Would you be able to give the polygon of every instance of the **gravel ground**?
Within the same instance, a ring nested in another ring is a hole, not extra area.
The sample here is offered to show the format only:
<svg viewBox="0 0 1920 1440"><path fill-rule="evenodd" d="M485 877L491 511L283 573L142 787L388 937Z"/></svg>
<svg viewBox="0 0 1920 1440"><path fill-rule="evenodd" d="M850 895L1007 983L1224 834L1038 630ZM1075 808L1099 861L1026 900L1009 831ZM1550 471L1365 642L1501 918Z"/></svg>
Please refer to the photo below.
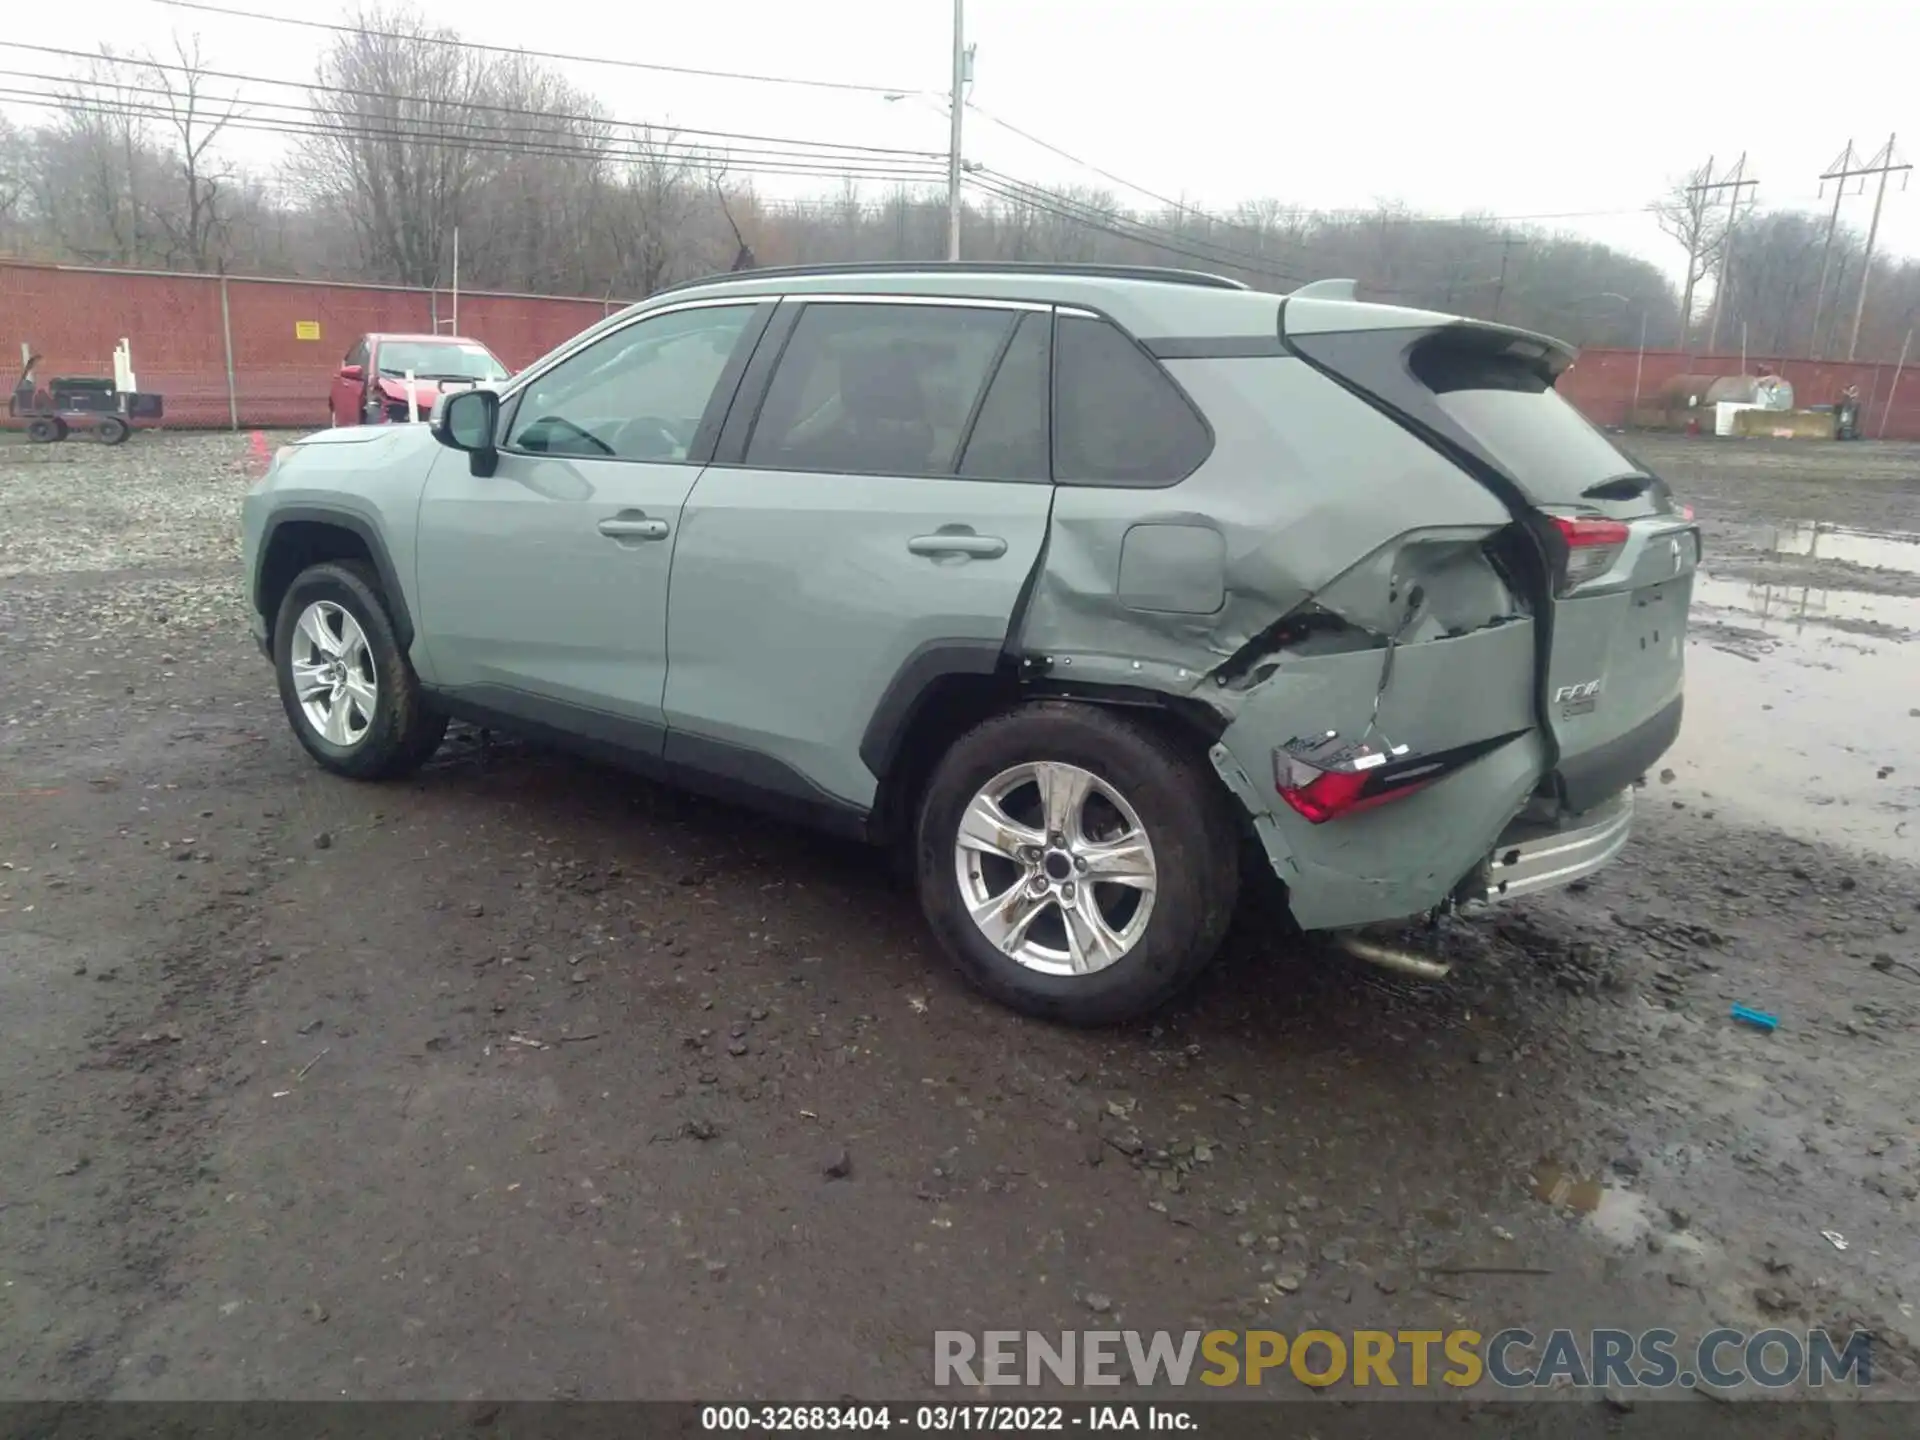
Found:
<svg viewBox="0 0 1920 1440"><path fill-rule="evenodd" d="M1865 1326L1877 1334L1877 1389L1914 1393L1920 1296L1920 992L1919 707L1911 650L1920 573L1895 531L1920 529L1920 449L1670 441L1641 447L1700 511L1710 560L1690 649L1689 719L1621 862L1583 889L1446 927L1435 942L1464 962L1446 984L1421 985L1285 946L1255 898L1199 991L1147 1025L1090 1035L1024 1022L973 997L939 965L910 900L871 855L532 749L461 734L416 782L368 788L326 778L298 750L243 626L235 529L250 454L242 437L141 435L122 448L0 446L0 1230L0 1397L897 1397L928 1394L935 1328L1629 1326ZM1734 1001L1781 1016L1771 1036L1730 1022Z"/></svg>

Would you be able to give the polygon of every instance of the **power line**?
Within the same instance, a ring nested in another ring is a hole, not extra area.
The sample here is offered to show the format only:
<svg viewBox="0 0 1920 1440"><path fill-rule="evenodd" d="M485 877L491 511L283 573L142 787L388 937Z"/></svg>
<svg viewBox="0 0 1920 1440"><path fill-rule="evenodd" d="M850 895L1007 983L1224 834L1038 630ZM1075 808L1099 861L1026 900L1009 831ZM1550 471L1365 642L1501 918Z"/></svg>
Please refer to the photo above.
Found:
<svg viewBox="0 0 1920 1440"><path fill-rule="evenodd" d="M1258 257L1216 247L1205 249L1195 248L1204 241L1188 243L1185 238L1131 221L1074 206L1073 202L991 171L976 169L969 174L969 183L993 198L1036 209L1086 228L1150 248L1284 283L1301 283L1301 276L1271 267Z"/></svg>
<svg viewBox="0 0 1920 1440"><path fill-rule="evenodd" d="M1652 213L1660 208L1657 202L1643 205L1608 209L1505 215L1482 214L1464 210L1457 216L1427 212L1403 215L1383 214L1378 210L1353 207L1317 208L1290 206L1287 212L1295 217L1305 216L1318 220L1341 218L1363 218L1380 223L1403 224L1444 224L1464 220L1503 224L1614 217ZM969 101L969 107L993 124L1046 151L1112 183L1178 211L1208 216L1218 223L1260 235L1260 228L1227 215L1208 212L1203 208L1156 191L1099 166Z"/></svg>
<svg viewBox="0 0 1920 1440"><path fill-rule="evenodd" d="M1120 186L1178 210L1194 208L1125 179L1085 160L1007 121L969 100L968 106L991 123L1077 166Z"/></svg>
<svg viewBox="0 0 1920 1440"><path fill-rule="evenodd" d="M1 39L0 47L137 69L169 72L248 84L258 84L307 92L456 108L509 115L652 131L646 122L625 121L603 116L502 105L487 102L432 98L308 82L279 79L121 55L107 55ZM838 142L802 140L674 125L665 129L676 135L695 135L819 149L900 157L942 157L945 152L923 151ZM96 86L105 82L79 76L38 74L22 71L0 71L22 77ZM250 104L279 104L271 101L249 101Z"/></svg>
<svg viewBox="0 0 1920 1440"><path fill-rule="evenodd" d="M428 36L287 16L273 15L188 0L155 0L159 5L261 22L296 26L330 32L396 40L417 45L425 41L474 51L563 62L601 65L693 77L884 95L912 88L700 68L593 55L543 51L475 42L437 34Z"/></svg>
<svg viewBox="0 0 1920 1440"><path fill-rule="evenodd" d="M645 125L512 107L377 92L334 89L333 93L437 110L484 112L470 123L461 115L364 114L348 109L264 99L219 101L252 110L263 109L291 112L295 115L406 126L405 135L424 134L433 130L457 136L485 133L539 136L557 143L574 138L564 127L575 124L585 129L616 129L631 132L631 143L642 152L709 154L718 148L733 156L813 162L827 161L892 168L940 159L936 152L895 151L860 146L846 151L825 143L766 138L761 145L706 146L684 141L677 130L661 135ZM114 95L157 95L174 104L185 99L177 88L1 68L0 75L73 87L75 93L90 90ZM494 123L494 114L556 123L529 126ZM702 135L723 135L728 132L701 131ZM591 140L589 134L578 134L583 144ZM790 149L768 149L764 146L784 146ZM734 136L742 140L762 137Z"/></svg>
<svg viewBox="0 0 1920 1440"><path fill-rule="evenodd" d="M1153 244L1163 239L1187 247L1187 253L1206 250L1217 263L1248 267L1281 280L1298 280L1302 278L1274 267L1269 257L1144 220L1126 212L1114 213L1002 173L977 167L977 173L988 175L1013 193L1008 197L1039 205L1062 208L1087 221L1126 228ZM1209 221L1203 212L1192 212Z"/></svg>
<svg viewBox="0 0 1920 1440"><path fill-rule="evenodd" d="M238 116L217 122L224 129L255 133L352 140L393 141L442 150L460 150L579 161L645 161L661 159L660 147L550 143L509 140L480 133L452 135L423 134L418 128L396 128L287 119L256 120ZM911 169L906 162L834 162L827 157L775 159L724 149L669 149L666 157L714 171L736 171L745 174L907 181L932 179L938 172L930 161ZM0 87L0 99L44 109L98 115L177 122L190 117L185 110L168 106Z"/></svg>

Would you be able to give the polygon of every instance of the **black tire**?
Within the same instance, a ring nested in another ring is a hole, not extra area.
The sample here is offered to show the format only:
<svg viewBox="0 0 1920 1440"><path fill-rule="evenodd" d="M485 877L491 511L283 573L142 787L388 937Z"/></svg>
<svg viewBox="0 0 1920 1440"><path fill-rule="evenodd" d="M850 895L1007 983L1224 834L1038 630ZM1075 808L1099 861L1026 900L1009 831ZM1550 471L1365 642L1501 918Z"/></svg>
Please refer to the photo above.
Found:
<svg viewBox="0 0 1920 1440"><path fill-rule="evenodd" d="M28 424L26 432L30 442L44 444L56 442L64 438L64 428L56 418L43 416L32 419Z"/></svg>
<svg viewBox="0 0 1920 1440"><path fill-rule="evenodd" d="M961 737L939 761L922 798L914 854L922 909L935 935L965 978L990 996L1023 1014L1079 1026L1113 1025L1149 1013L1187 986L1214 957L1227 930L1238 895L1238 846L1224 788L1208 767L1199 744L1180 745L1150 726L1103 708L1068 702L1040 702L988 719ZM961 818L979 789L1009 768L1038 761L1064 762L1091 772L1131 804L1152 846L1157 874L1153 908L1132 948L1104 969L1077 975L1053 974L1021 964L990 942L970 916L956 871L955 842Z"/></svg>
<svg viewBox="0 0 1920 1440"><path fill-rule="evenodd" d="M108 416L100 421L96 428L96 434L101 443L109 445L117 445L123 443L128 437L131 427L125 420L115 416Z"/></svg>
<svg viewBox="0 0 1920 1440"><path fill-rule="evenodd" d="M437 751L447 727L447 718L427 705L417 675L398 643L377 580L369 568L354 562L328 562L305 569L288 589L279 608L273 631L273 658L284 710L299 742L327 771L363 781L395 778L415 771ZM292 655L298 620L310 604L325 600L348 612L365 636L377 684L372 716L362 733L349 745L336 744L318 732L304 714L292 677Z"/></svg>

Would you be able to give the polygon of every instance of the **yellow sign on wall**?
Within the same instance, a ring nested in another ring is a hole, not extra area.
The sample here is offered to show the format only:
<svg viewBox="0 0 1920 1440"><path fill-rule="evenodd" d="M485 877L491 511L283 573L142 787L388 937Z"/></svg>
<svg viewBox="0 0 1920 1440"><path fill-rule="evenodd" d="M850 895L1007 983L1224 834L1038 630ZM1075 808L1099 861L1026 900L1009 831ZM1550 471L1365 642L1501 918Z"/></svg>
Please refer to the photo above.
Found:
<svg viewBox="0 0 1920 1440"><path fill-rule="evenodd" d="M295 322L295 329L296 339L300 341L319 341L321 337L321 330L320 323L316 320L301 320Z"/></svg>

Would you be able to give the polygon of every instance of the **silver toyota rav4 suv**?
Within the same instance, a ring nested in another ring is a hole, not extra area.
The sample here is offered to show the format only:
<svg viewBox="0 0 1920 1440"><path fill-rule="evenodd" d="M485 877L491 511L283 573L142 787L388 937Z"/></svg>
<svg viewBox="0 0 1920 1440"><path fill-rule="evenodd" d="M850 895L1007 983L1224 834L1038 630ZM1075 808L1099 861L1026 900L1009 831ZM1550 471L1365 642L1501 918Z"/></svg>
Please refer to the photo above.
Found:
<svg viewBox="0 0 1920 1440"><path fill-rule="evenodd" d="M910 853L927 922L967 978L1020 1011L1088 1025L1142 1014L1196 975L1220 945L1246 861L1272 867L1299 927L1354 942L1362 927L1535 892L1603 866L1628 838L1633 783L1673 741L1681 720L1684 623L1700 544L1689 511L1555 393L1571 352L1538 334L1355 299L1351 282L1323 281L1282 297L1202 274L1141 269L960 264L772 270L681 286L606 319L499 387L444 396L429 426L325 430L284 449L244 505L244 542L255 624L297 738L327 770L364 780L406 773L434 752L451 717L534 733L704 792Z"/></svg>

